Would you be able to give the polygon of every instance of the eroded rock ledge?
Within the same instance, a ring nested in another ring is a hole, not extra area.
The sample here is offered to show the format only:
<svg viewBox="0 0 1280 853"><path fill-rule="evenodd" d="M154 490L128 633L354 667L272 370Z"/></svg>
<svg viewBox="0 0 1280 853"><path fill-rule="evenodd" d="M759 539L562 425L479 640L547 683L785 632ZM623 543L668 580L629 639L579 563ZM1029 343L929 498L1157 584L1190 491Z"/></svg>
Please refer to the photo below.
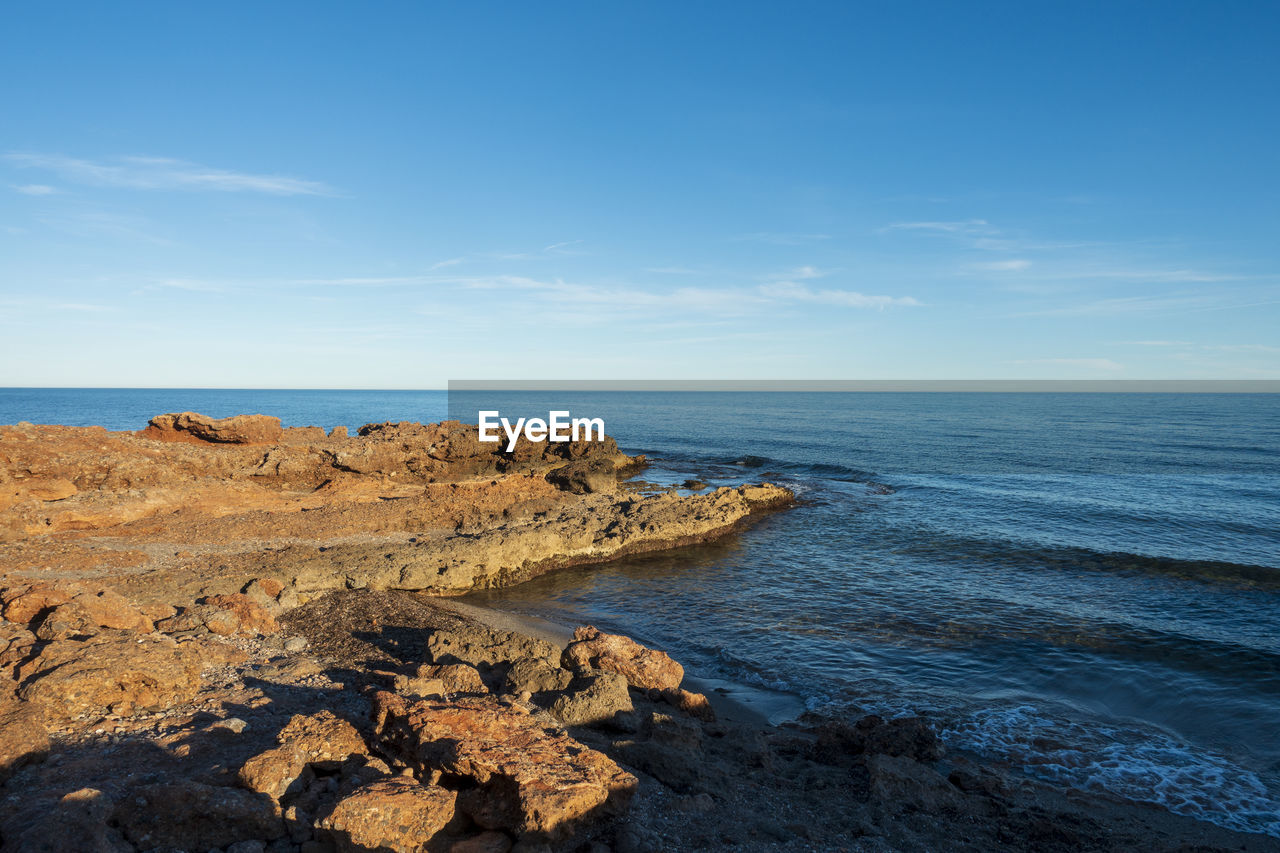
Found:
<svg viewBox="0 0 1280 853"><path fill-rule="evenodd" d="M141 433L23 424L0 428L0 574L36 579L71 579L110 573L132 594L145 599L152 588L179 588L191 596L230 594L254 576L271 572L304 598L334 588L412 589L445 595L516 583L552 569L707 541L728 533L760 513L791 504L791 492L770 484L713 490L691 495L641 493L624 482L645 460L621 453L613 440L552 443L520 441L509 454L500 444L479 442L476 428L455 422L368 424L352 436L344 429L282 428L277 417L246 415L216 420L193 413L158 415Z"/></svg>

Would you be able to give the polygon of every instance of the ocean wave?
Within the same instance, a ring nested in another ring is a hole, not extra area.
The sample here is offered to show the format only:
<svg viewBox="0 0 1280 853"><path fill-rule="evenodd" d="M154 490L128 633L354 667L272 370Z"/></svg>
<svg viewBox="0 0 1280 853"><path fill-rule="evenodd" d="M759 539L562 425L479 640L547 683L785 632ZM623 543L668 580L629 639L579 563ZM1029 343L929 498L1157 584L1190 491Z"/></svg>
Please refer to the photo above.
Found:
<svg viewBox="0 0 1280 853"><path fill-rule="evenodd" d="M1061 720L1032 705L1024 704L1012 707L980 710L945 726L940 734L949 748L969 751L1014 766L1037 778L1085 790L1111 793L1131 800L1158 804L1170 811L1240 831L1280 837L1280 802L1273 798L1258 775L1208 751L1189 746L1163 734Z"/></svg>

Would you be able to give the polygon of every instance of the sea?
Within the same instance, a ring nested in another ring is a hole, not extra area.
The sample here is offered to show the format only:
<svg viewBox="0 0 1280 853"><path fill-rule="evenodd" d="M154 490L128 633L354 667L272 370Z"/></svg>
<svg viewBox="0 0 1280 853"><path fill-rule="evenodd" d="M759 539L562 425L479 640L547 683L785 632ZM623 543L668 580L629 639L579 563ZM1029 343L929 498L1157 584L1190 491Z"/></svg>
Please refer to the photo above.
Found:
<svg viewBox="0 0 1280 853"><path fill-rule="evenodd" d="M949 750L1062 784L1145 802L1234 829L1280 837L1280 394L1003 393L611 392L574 391L521 400L522 406L602 418L622 449L650 459L641 479L686 493L702 488L768 480L793 488L801 502L717 543L560 571L518 586L473 597L480 604L569 625L591 623L667 650L693 674L790 694L816 713L925 715L936 723ZM442 391L0 389L0 420L139 429L156 413L191 410L214 416L259 412L279 415L287 425L348 426L385 421L435 421L471 405Z"/></svg>

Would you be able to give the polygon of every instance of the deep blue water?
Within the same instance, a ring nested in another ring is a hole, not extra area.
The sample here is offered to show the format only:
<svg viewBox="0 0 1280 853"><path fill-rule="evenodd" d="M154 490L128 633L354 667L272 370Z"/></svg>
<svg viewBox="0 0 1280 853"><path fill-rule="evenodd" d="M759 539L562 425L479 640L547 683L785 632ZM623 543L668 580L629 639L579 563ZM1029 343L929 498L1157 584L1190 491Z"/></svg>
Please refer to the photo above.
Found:
<svg viewBox="0 0 1280 853"><path fill-rule="evenodd" d="M603 417L624 450L651 456L645 479L678 485L692 476L716 485L766 479L794 487L805 501L722 543L557 573L483 598L495 606L569 623L593 622L666 648L695 671L795 692L819 710L929 713L943 727L948 745L1079 787L1102 789L1242 829L1280 835L1280 401L1280 395L626 393L578 392L510 398L508 407ZM198 391L60 391L0 389L0 423L25 420L139 429L151 414L189 409L220 416L255 410L280 415L288 425L355 426L375 420L439 420L449 409L473 422L476 400L437 392Z"/></svg>

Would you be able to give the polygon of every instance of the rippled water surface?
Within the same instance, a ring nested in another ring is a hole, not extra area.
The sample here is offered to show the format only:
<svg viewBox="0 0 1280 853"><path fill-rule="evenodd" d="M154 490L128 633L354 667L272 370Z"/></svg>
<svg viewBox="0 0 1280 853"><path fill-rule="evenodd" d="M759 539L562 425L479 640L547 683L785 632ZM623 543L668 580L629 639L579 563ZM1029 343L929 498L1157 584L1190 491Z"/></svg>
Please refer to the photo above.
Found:
<svg viewBox="0 0 1280 853"><path fill-rule="evenodd" d="M1280 834L1280 395L994 394L578 393L522 399L510 405L602 416L625 451L647 453L654 465L643 478L675 485L695 477L714 485L768 479L797 489L804 503L719 544L561 572L483 598L493 605L569 623L594 622L666 648L696 671L794 691L816 708L927 713L936 718L950 745L1077 787L1106 790L1241 829ZM253 409L282 415L288 424L351 425L383 420L431 420L477 408L462 398L427 392L61 392L0 390L0 421L29 420L139 428L152 413L191 409L219 416Z"/></svg>

